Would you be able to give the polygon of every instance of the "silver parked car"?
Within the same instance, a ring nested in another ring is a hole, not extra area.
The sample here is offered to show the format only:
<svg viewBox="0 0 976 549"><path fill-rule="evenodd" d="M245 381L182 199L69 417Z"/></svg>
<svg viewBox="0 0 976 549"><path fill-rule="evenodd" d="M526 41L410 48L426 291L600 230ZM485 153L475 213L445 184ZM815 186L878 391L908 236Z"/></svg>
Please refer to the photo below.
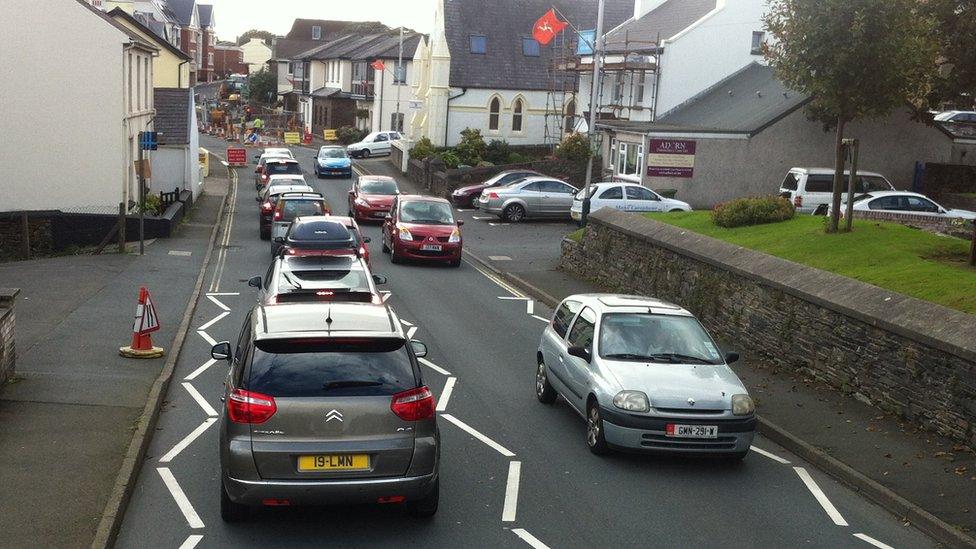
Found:
<svg viewBox="0 0 976 549"><path fill-rule="evenodd" d="M415 516L431 516L438 510L440 445L433 394L423 383L417 357L427 354L424 344L407 339L397 315L386 305L331 302L257 306L248 314L234 352L228 342L217 343L212 350L213 359L229 361L220 420L221 516L226 521L246 520L251 506L322 504L401 503Z"/></svg>
<svg viewBox="0 0 976 549"><path fill-rule="evenodd" d="M607 294L577 294L564 299L542 336L537 355L536 394L539 401L551 405L559 394L586 420L586 444L593 453L603 454L610 448L664 452L722 454L741 459L748 453L756 427L753 400L728 364L738 360L736 352L722 356L709 334L691 313L675 305L647 297Z"/></svg>
<svg viewBox="0 0 976 549"><path fill-rule="evenodd" d="M494 214L510 222L518 222L528 217L570 218L570 209L578 189L562 181L544 176L536 176L523 179L505 186L485 189L478 200L478 208L486 212Z"/></svg>

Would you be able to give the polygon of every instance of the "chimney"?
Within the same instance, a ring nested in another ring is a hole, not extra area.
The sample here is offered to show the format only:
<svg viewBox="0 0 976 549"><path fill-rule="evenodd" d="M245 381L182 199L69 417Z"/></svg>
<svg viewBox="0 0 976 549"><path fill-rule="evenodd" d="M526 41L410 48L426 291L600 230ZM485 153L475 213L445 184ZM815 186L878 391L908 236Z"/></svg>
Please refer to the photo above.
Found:
<svg viewBox="0 0 976 549"><path fill-rule="evenodd" d="M634 18L639 19L651 11L668 1L669 0L635 0L634 7Z"/></svg>

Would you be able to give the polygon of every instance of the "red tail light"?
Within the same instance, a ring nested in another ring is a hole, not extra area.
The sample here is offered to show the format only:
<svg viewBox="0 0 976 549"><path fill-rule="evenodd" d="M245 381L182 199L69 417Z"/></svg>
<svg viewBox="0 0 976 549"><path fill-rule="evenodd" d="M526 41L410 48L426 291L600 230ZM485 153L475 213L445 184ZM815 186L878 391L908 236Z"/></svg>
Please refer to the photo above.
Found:
<svg viewBox="0 0 976 549"><path fill-rule="evenodd" d="M282 211L280 210L276 210L274 214L274 219L276 220L280 220L282 217Z"/></svg>
<svg viewBox="0 0 976 549"><path fill-rule="evenodd" d="M377 499L377 503L382 504L402 503L406 500L405 496L399 495L395 495L393 496L382 496Z"/></svg>
<svg viewBox="0 0 976 549"><path fill-rule="evenodd" d="M796 195L793 200L793 203L794 207L802 207L802 201L803 203L802 195Z"/></svg>
<svg viewBox="0 0 976 549"><path fill-rule="evenodd" d="M499 197L499 195L498 194L494 192L490 192L489 194L489 198L492 199L498 199Z"/></svg>
<svg viewBox="0 0 976 549"><path fill-rule="evenodd" d="M435 408L435 404L433 396L428 387L423 386L395 394L392 399L391 404L391 410L400 418L406 421L416 421L426 419L433 417Z"/></svg>
<svg viewBox="0 0 976 549"><path fill-rule="evenodd" d="M268 420L277 410L276 404L273 397L241 389L234 389L230 394L227 400L228 417L233 423L260 424Z"/></svg>
<svg viewBox="0 0 976 549"><path fill-rule="evenodd" d="M263 172L261 177L263 181L267 181L269 176L266 174L264 173Z"/></svg>
<svg viewBox="0 0 976 549"><path fill-rule="evenodd" d="M264 211L271 211L273 208L272 204L269 202L264 202L260 208Z"/></svg>

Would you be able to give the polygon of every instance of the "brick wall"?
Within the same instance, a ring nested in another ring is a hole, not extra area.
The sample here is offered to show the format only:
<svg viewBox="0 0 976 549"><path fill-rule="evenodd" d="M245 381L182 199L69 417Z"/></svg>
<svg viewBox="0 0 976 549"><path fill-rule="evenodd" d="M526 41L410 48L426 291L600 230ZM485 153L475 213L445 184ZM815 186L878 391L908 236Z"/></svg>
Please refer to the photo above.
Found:
<svg viewBox="0 0 976 549"><path fill-rule="evenodd" d="M14 339L15 317L13 305L15 297L19 293L19 289L0 288L0 388L15 374L15 348Z"/></svg>
<svg viewBox="0 0 976 549"><path fill-rule="evenodd" d="M796 371L823 381L858 399L976 448L976 330L976 317L853 280L739 247L635 215L605 209L592 214L590 224L579 244L565 239L560 267L611 291L648 295L678 303L695 313L711 332L724 341L735 342L736 349L774 369Z"/></svg>
<svg viewBox="0 0 976 549"><path fill-rule="evenodd" d="M873 211L855 211L854 216L858 219L864 219L896 223L932 232L968 239L972 238L973 226L971 221L957 218L948 218L915 214Z"/></svg>

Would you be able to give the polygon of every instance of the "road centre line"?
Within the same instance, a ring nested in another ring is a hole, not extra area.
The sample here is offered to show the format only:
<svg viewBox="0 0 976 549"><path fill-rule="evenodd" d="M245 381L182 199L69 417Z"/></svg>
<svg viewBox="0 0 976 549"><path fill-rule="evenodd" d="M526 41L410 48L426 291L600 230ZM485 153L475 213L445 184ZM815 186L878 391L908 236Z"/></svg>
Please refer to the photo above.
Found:
<svg viewBox="0 0 976 549"><path fill-rule="evenodd" d="M217 342L204 331L202 330L197 330L197 332L204 340L208 342L211 346L216 345Z"/></svg>
<svg viewBox="0 0 976 549"><path fill-rule="evenodd" d="M468 260L467 262L480 273L500 287L514 296L520 298L526 298L526 296L494 275L488 272L475 262Z"/></svg>
<svg viewBox="0 0 976 549"><path fill-rule="evenodd" d="M521 461L510 461L502 516L502 522L514 522L516 517L520 479Z"/></svg>
<svg viewBox="0 0 976 549"><path fill-rule="evenodd" d="M187 382L183 382L182 384L187 391L204 411L209 417L215 417L219 414L193 386L193 385Z"/></svg>
<svg viewBox="0 0 976 549"><path fill-rule="evenodd" d="M494 227L501 226L506 226L510 224L506 223L503 223L491 222L486 223L490 226Z"/></svg>
<svg viewBox="0 0 976 549"><path fill-rule="evenodd" d="M207 295L208 299L210 300L224 311L230 311L230 308L228 307L220 301L214 296L212 295Z"/></svg>
<svg viewBox="0 0 976 549"><path fill-rule="evenodd" d="M496 217L492 216L472 216L473 219L478 220L482 220L493 219Z"/></svg>
<svg viewBox="0 0 976 549"><path fill-rule="evenodd" d="M418 360L420 363L425 365L437 372L443 375L448 376L452 375L450 372L440 367L435 364L424 358L418 357Z"/></svg>
<svg viewBox="0 0 976 549"><path fill-rule="evenodd" d="M825 494L806 470L804 467L792 467L796 472L803 482L814 496L828 515L837 526L848 526L847 522L829 500Z"/></svg>
<svg viewBox="0 0 976 549"><path fill-rule="evenodd" d="M894 549L892 546L888 545L862 533L854 533L853 536L872 545L881 549Z"/></svg>
<svg viewBox="0 0 976 549"><path fill-rule="evenodd" d="M506 457L515 457L515 454L499 444L450 414L442 414L441 417L452 423L491 448L497 451Z"/></svg>
<svg viewBox="0 0 976 549"><path fill-rule="evenodd" d="M549 319L542 317L538 315L533 314L531 315L534 319L535 318L546 323L549 323Z"/></svg>
<svg viewBox="0 0 976 549"><path fill-rule="evenodd" d="M236 296L240 295L240 292L209 292L205 294L209 297L210 296Z"/></svg>
<svg viewBox="0 0 976 549"><path fill-rule="evenodd" d="M197 545L203 538L204 535L194 534L189 536L181 545L179 549L194 549Z"/></svg>
<svg viewBox="0 0 976 549"><path fill-rule="evenodd" d="M229 315L229 311L224 311L215 317L205 324L199 327L198 330L205 330L226 316Z"/></svg>
<svg viewBox="0 0 976 549"><path fill-rule="evenodd" d="M771 453L754 446L750 446L751 450L772 460L782 464L789 464L790 461L775 455Z"/></svg>
<svg viewBox="0 0 976 549"><path fill-rule="evenodd" d="M526 302L526 311L528 315L534 315L534 300L529 298Z"/></svg>
<svg viewBox="0 0 976 549"><path fill-rule="evenodd" d="M216 359L211 358L206 362L195 370L190 374L183 379L186 381L191 381L199 375L205 371L212 365L216 362Z"/></svg>
<svg viewBox="0 0 976 549"><path fill-rule="evenodd" d="M534 549L550 549L549 547L526 530L521 528L519 528L510 530Z"/></svg>
<svg viewBox="0 0 976 549"><path fill-rule="evenodd" d="M445 411L454 388L457 378L452 376L448 378L444 388L438 400L435 410L440 412Z"/></svg>
<svg viewBox="0 0 976 549"><path fill-rule="evenodd" d="M204 524L181 488L170 470L165 467L158 467L157 471L185 518L190 527L196 529L204 528Z"/></svg>
<svg viewBox="0 0 976 549"><path fill-rule="evenodd" d="M209 417L204 422L191 432L178 443L168 452L164 456L159 459L159 463L168 463L173 459L188 446L214 423L217 421L217 417Z"/></svg>

